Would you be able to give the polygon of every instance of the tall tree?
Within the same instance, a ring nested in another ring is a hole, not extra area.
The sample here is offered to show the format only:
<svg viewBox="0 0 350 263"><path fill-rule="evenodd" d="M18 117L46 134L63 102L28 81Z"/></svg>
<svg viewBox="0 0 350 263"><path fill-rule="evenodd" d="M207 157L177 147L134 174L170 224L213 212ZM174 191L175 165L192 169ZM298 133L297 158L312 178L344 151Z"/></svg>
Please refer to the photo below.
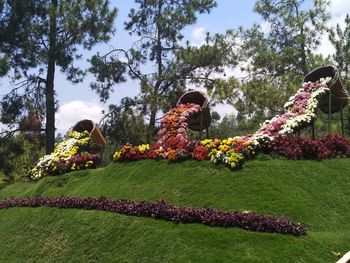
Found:
<svg viewBox="0 0 350 263"><path fill-rule="evenodd" d="M311 7L308 2L304 0L257 0L254 10L262 16L264 28L259 25L255 25L251 28L247 30L241 30L242 36L244 42L242 53L249 63L246 63L245 70L249 73L241 90L243 95L243 100L238 101L237 107L246 111L244 114L249 117L253 114L274 115L282 111L283 104L288 98L299 86L303 78L310 70L316 66L320 66L324 61L322 56L318 56L314 54L315 49L319 46L321 38L326 32L326 23L329 18L329 14L327 8L329 4L329 0L313 0Z"/></svg>
<svg viewBox="0 0 350 263"><path fill-rule="evenodd" d="M109 9L109 0L73 0L69 1L57 0L2 0L0 4L0 61L0 72L4 73L11 69L15 80L23 78L36 81L30 81L31 86L26 85L14 88L4 99L3 103L9 107L14 101L19 114L23 111L23 104L21 100L23 96L19 95L19 89L24 88L22 95L26 96L28 92L40 92L40 96L45 98L46 134L46 152L50 153L54 149L55 127L55 95L54 82L57 65L62 72L66 73L67 79L75 83L81 81L84 76L84 71L74 66L74 61L82 56L81 52L84 48L90 50L96 43L108 41L113 30L113 23L116 16L116 9Z"/></svg>
<svg viewBox="0 0 350 263"><path fill-rule="evenodd" d="M92 65L91 72L97 77L97 81L90 86L100 94L102 101L106 100L115 83L125 82L125 73L140 82L140 95L136 100L137 104L143 106L143 112L149 116L148 140L150 141L154 132L156 121L156 115L159 110L170 107L184 90L188 80L198 83L203 81L212 88L215 80L209 78L208 72L219 71L232 49L225 45L222 37L217 36L200 47L186 46L181 43L184 37L182 32L185 27L195 23L197 19L197 14L208 13L216 4L214 0L195 0L191 1L183 0L178 1L168 0L135 0L139 9L130 9L129 20L125 24L125 29L133 36L139 38L130 49L114 49L109 53L102 56L95 56L91 61ZM205 69L203 72L198 69Z"/></svg>
<svg viewBox="0 0 350 263"><path fill-rule="evenodd" d="M339 69L343 84L347 89L350 93L350 15L347 14L344 21L344 27L337 23L335 30L334 28L330 29L329 34L329 39L335 49L335 53L332 56L333 62L337 67ZM350 130L349 128L350 122L350 111L348 105L345 109L344 114L348 120L345 129L348 134Z"/></svg>
<svg viewBox="0 0 350 263"><path fill-rule="evenodd" d="M336 64L340 72L342 77L346 84L350 84L350 16L348 13L344 21L346 26L342 29L341 25L338 23L335 29L330 29L329 38L336 51L335 52L332 57ZM347 86L349 85L344 85Z"/></svg>
<svg viewBox="0 0 350 263"><path fill-rule="evenodd" d="M254 10L261 15L267 25L268 30L267 39L270 50L277 56L279 64L276 67L277 73L280 74L290 73L306 75L310 70L310 56L320 43L321 38L327 31L326 23L330 17L327 8L330 4L330 0L312 0L312 7L308 7L305 0L257 0Z"/></svg>

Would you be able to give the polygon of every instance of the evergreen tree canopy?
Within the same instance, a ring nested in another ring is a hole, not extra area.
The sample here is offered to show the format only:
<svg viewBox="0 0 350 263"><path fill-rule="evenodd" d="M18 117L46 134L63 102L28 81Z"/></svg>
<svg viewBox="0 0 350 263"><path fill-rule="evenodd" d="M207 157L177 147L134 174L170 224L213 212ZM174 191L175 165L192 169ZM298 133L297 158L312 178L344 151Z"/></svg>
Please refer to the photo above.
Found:
<svg viewBox="0 0 350 263"><path fill-rule="evenodd" d="M15 80L28 79L27 83L14 88L3 100L2 115L10 114L7 110L12 102L16 102L17 113L22 112L24 103L20 100L28 97L28 93L33 92L39 93L44 102L44 113L46 117L46 152L51 152L54 146L55 126L55 116L54 79L57 65L72 83L80 82L84 76L84 70L74 66L74 60L81 58L83 49L91 49L96 43L108 41L113 30L113 25L117 10L109 8L109 0L73 0L69 1L57 0L46 1L42 0L2 0L0 4L0 71L2 75L10 71Z"/></svg>
<svg viewBox="0 0 350 263"><path fill-rule="evenodd" d="M350 84L350 15L347 13L345 20L345 27L343 31L338 23L335 29L330 30L329 38L331 42L335 48L335 54L333 55L333 59L346 83Z"/></svg>
<svg viewBox="0 0 350 263"><path fill-rule="evenodd" d="M190 82L197 84L207 84L212 89L218 77L214 78L209 77L212 72L222 73L222 66L232 62L236 56L231 55L233 50L224 40L223 36L207 37L207 43L200 47L187 46L181 43L184 37L182 31L186 26L196 23L198 14L208 13L217 4L212 0L177 1L169 0L135 0L138 8L130 10L129 18L124 27L130 34L138 39L129 50L116 49L106 54L93 57L91 61L92 66L90 70L96 77L98 81L91 84L91 88L97 91L103 101L107 100L114 84L124 82L126 72L132 78L138 80L140 84L140 94L136 100L136 105L141 105L144 114L149 115L149 130L148 141L153 137L156 120L156 115L159 110L168 110L186 89L186 84Z"/></svg>
<svg viewBox="0 0 350 263"><path fill-rule="evenodd" d="M328 32L326 26L329 16L327 9L331 1L326 0L313 0L311 7L308 2L304 0L257 0L255 6L255 11L262 16L263 20L264 29L259 25L255 25L251 28L247 30L241 30L243 42L242 53L248 62L244 68L249 74L241 88L242 98L236 105L239 111L246 116L251 116L255 114L260 114L271 116L281 112L283 104L298 88L304 77L308 72L314 68L323 64L325 60L322 56L315 56L314 51L320 44L321 37Z"/></svg>

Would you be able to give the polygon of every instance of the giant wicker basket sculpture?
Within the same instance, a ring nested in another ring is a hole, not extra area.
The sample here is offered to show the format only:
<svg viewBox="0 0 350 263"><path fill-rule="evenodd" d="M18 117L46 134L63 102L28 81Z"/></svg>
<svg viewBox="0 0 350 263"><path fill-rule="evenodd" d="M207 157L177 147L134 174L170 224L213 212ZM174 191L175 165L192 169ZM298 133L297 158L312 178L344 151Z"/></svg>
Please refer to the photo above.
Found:
<svg viewBox="0 0 350 263"><path fill-rule="evenodd" d="M78 122L74 125L72 130L75 131L79 132L88 131L90 136L91 136L94 146L102 147L106 145L106 140L102 134L97 124L90 120L86 119L85 119Z"/></svg>
<svg viewBox="0 0 350 263"><path fill-rule="evenodd" d="M327 95L323 97L323 98L319 100L319 108L325 113L329 113L329 111L332 113L340 111L341 109L349 103L349 94L341 82L338 69L332 65L327 65L325 66L319 67L315 69L309 73L305 76L304 81L311 81L313 82L318 80L321 78L331 77L332 79L328 86L330 89L331 98Z"/></svg>
<svg viewBox="0 0 350 263"><path fill-rule="evenodd" d="M193 103L197 104L201 106L201 110L197 113L191 115L188 120L188 126L191 130L198 131L204 130L208 128L211 122L211 117L208 103L208 99L205 94L199 91L189 91L181 96L178 101L177 104L178 105L180 104Z"/></svg>

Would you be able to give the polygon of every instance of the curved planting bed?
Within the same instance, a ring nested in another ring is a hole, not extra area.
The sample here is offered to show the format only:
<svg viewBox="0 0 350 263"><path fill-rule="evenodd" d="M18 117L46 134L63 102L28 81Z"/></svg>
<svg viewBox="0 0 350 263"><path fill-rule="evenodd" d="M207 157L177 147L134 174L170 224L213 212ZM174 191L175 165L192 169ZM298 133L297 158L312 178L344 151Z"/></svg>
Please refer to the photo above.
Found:
<svg viewBox="0 0 350 263"><path fill-rule="evenodd" d="M43 206L63 208L75 208L92 210L99 210L119 213L125 215L149 217L157 219L162 219L178 223L197 223L210 226L225 227L239 227L250 231L271 232L286 234L291 234L297 236L304 235L308 232L301 224L291 221L287 217L279 216L270 216L260 215L250 211L244 212L240 212L222 211L214 209L202 208L195 208L172 205L163 200L153 202L143 201L119 200L112 200L104 197L94 198L59 197L33 197L35 198L11 199L0 201L0 209L15 207L39 207Z"/></svg>

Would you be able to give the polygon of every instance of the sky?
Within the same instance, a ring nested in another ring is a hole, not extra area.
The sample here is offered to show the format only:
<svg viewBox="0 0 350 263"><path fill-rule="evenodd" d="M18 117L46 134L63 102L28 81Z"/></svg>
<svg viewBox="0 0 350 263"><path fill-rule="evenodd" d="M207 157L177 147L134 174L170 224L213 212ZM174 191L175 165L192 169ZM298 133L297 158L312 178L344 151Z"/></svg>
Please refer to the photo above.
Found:
<svg viewBox="0 0 350 263"><path fill-rule="evenodd" d="M100 103L98 95L89 88L89 83L94 80L93 76L88 75L83 82L75 85L66 80L64 75L57 70L55 80L55 87L59 103L59 107L56 116L56 123L57 133L65 134L77 121L84 119L90 119L98 123L102 116L102 110L106 110L109 104L118 104L121 99L126 96L136 96L138 93L138 82L129 80L127 83L120 84L115 86L114 92L108 101L104 104ZM187 27L184 31L185 40L189 40L192 45L199 45L204 42L206 32L215 33L223 33L228 29L236 28L239 26L249 27L256 23L260 23L264 26L259 15L252 11L256 0L217 0L217 7L212 10L210 14L206 14L198 16L197 23ZM100 44L88 52L84 50L82 59L76 64L86 68L89 65L87 59L97 52L103 54L107 52L112 48L121 48L128 49L134 40L123 29L123 23L127 20L127 16L131 7L135 7L134 1L130 0L111 0L111 5L119 10L115 25L116 29L116 33L108 44ZM344 24L345 13L350 13L350 0L331 0L331 6L329 10L331 12L332 18L329 24L334 27L337 23ZM326 55L330 54L335 51L325 36L320 47L317 52ZM215 109L221 116L235 112L233 107L228 105L218 105ZM0 93L3 94L3 87L0 86Z"/></svg>

